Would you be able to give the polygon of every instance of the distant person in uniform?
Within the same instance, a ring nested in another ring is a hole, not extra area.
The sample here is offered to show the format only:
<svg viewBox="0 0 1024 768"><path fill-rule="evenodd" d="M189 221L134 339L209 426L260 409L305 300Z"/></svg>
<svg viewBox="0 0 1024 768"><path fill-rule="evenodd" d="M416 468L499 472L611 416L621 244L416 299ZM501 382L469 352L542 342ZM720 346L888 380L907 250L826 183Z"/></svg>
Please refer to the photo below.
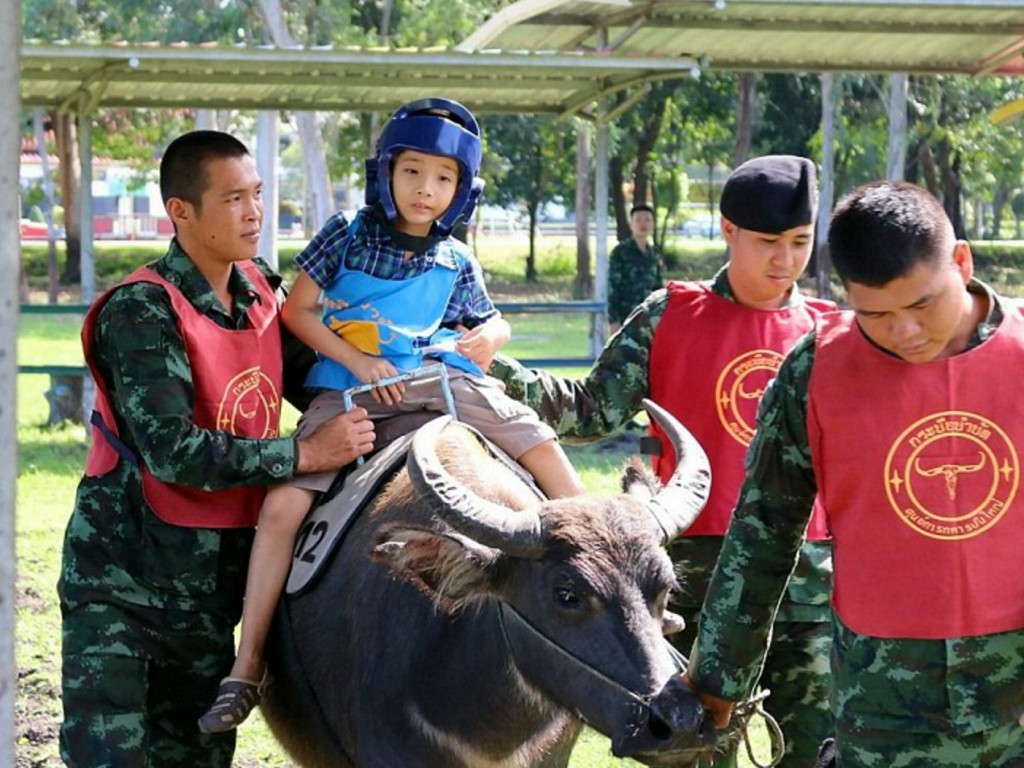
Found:
<svg viewBox="0 0 1024 768"><path fill-rule="evenodd" d="M629 314L653 291L663 287L662 258L657 248L651 241L655 223L653 207L647 204L637 204L631 208L629 221L631 236L616 245L609 256L607 309L611 332L618 331Z"/></svg>

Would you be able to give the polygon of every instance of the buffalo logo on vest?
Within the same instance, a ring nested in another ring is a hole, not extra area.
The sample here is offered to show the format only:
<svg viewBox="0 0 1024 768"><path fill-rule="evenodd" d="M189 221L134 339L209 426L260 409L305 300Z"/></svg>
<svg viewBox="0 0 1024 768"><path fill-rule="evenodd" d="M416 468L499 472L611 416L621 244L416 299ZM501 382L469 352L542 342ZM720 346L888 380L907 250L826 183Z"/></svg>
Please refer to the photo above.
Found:
<svg viewBox="0 0 1024 768"><path fill-rule="evenodd" d="M749 446L754 434L758 404L766 388L781 366L784 356L772 350L760 349L747 352L735 358L726 365L716 382L715 397L718 416L725 430L742 445Z"/></svg>
<svg viewBox="0 0 1024 768"><path fill-rule="evenodd" d="M1014 500L1019 481L1019 461L1013 443L1002 429L989 419L965 411L947 411L932 414L919 420L906 429L892 444L885 463L885 487L890 503L902 521L920 534L937 539L965 539L979 535L996 524Z"/></svg>
<svg viewBox="0 0 1024 768"><path fill-rule="evenodd" d="M234 434L257 438L273 438L279 435L279 422L280 396L274 384L259 367L252 367L236 375L226 386L218 407L217 424L219 428Z"/></svg>

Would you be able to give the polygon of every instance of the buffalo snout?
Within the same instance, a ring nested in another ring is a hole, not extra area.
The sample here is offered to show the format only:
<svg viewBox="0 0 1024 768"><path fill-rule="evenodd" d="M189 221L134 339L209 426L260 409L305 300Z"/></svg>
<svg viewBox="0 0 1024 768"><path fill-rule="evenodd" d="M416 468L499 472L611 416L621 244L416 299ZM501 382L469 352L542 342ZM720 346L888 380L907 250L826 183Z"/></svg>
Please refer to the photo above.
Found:
<svg viewBox="0 0 1024 768"><path fill-rule="evenodd" d="M633 720L621 736L613 740L612 751L616 757L628 757L650 766L693 766L713 753L715 741L714 729L710 716L705 717L705 712L696 693L678 674L674 674L663 688L647 705L635 707Z"/></svg>

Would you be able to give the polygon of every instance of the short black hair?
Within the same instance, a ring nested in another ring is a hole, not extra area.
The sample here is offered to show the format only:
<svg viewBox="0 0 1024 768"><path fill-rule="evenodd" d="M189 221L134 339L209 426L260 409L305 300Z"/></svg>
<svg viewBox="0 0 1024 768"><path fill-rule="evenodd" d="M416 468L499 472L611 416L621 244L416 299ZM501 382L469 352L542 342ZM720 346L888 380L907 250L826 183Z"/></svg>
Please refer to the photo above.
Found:
<svg viewBox="0 0 1024 768"><path fill-rule="evenodd" d="M870 287L881 287L907 274L919 263L937 262L950 253L955 241L952 225L941 203L927 190L909 183L897 181L879 181L860 186L839 201L833 212L828 231L829 254L836 270L844 284L851 282Z"/></svg>
<svg viewBox="0 0 1024 768"><path fill-rule="evenodd" d="M644 211L649 212L653 215L656 213L652 205L645 203L640 203L632 206L630 212L630 218L634 214L638 212Z"/></svg>
<svg viewBox="0 0 1024 768"><path fill-rule="evenodd" d="M164 153L160 166L160 184L161 196L165 206L171 198L179 198L193 205L198 211L201 207L201 199L208 186L207 164L212 160L250 155L247 147L235 137L224 132L209 130L198 130L184 134L172 141Z"/></svg>

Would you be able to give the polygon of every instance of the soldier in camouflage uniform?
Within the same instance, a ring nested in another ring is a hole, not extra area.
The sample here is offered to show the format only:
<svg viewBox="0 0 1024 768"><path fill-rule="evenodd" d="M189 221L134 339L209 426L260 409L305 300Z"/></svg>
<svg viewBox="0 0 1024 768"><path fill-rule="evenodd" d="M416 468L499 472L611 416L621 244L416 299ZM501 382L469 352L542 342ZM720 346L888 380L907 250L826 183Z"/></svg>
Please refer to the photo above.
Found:
<svg viewBox="0 0 1024 768"><path fill-rule="evenodd" d="M670 554L679 567L681 590L671 598L671 607L686 620L686 629L671 639L680 650L688 653L695 635L696 620L742 478L744 452L752 430L739 428L744 421L754 424L755 398L719 412L719 405L728 393L761 390L793 342L813 326L815 316L834 305L804 298L794 286L811 254L815 208L814 167L806 158L767 156L749 161L730 174L721 198L723 232L730 247L730 261L710 282L675 284L653 293L629 316L620 332L613 336L584 380L561 379L539 370L526 370L501 357L490 372L505 381L510 395L532 405L564 438L592 439L607 435L627 423L642 407L642 398L651 397L672 412L702 443L712 462L712 499L692 529L670 545ZM796 572L778 613L772 649L761 684L772 691L767 707L781 723L787 740L787 766L813 767L820 742L833 731L828 706L829 603L832 549L826 537L821 536L800 548ZM655 457L660 477L672 469L666 456ZM736 765L735 751L718 759L717 766ZM714 507L715 526L704 519ZM722 375L740 369L744 377Z"/></svg>
<svg viewBox="0 0 1024 768"><path fill-rule="evenodd" d="M161 189L177 234L165 256L101 298L91 310L83 334L87 360L97 382L97 413L89 461L65 535L59 591L63 618L61 755L67 764L79 768L110 766L231 766L234 734L201 735L195 722L233 659L233 628L239 618L252 530L245 522L258 512L259 500L247 491L305 472L339 468L371 448L375 431L363 412L343 415L300 443L277 435L278 391L304 404L302 381L314 357L308 349L281 334L277 318L281 279L255 257L263 209L259 178L244 145L226 134L199 130L171 143L161 164ZM256 331L276 357L234 380L235 412L216 414L215 427L232 422L239 413L264 419L262 432L204 426L198 417L211 409L198 395L221 371L191 345L191 332L246 347ZM263 406L244 395L259 391Z"/></svg>
<svg viewBox="0 0 1024 768"><path fill-rule="evenodd" d="M720 727L727 722L731 702L747 696L757 678L774 611L797 556L815 495L824 503L835 546L833 690L838 767L963 768L1024 766L1024 734L1017 720L1024 705L1024 584L1019 575L1020 546L1024 539L1018 450L1024 431L1017 392L1024 362L1024 321L1018 308L975 279L969 244L957 240L941 204L924 190L905 183L879 182L856 190L838 203L829 230L830 253L854 312L832 314L793 349L761 403L756 436L748 456L747 478L707 594L689 675Z"/></svg>
<svg viewBox="0 0 1024 768"><path fill-rule="evenodd" d="M631 208L629 221L631 236L616 245L609 256L607 307L608 318L612 331L617 331L630 313L653 291L662 287L662 257L655 245L649 242L655 222L653 208L646 204L638 204Z"/></svg>

